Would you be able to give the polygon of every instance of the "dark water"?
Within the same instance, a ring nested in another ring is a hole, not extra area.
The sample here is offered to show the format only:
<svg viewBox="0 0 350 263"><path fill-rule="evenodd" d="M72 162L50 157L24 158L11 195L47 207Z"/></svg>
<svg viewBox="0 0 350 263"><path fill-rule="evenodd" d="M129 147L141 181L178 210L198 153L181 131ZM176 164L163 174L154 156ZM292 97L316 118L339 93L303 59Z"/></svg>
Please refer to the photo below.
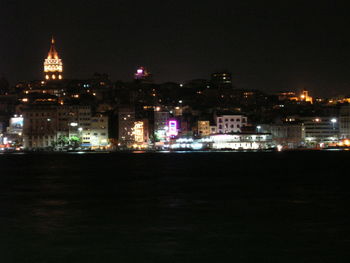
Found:
<svg viewBox="0 0 350 263"><path fill-rule="evenodd" d="M349 170L350 152L292 152L288 153L194 153L172 154L68 154L0 155L0 263L25 262L30 263L55 262L235 262L350 262L350 175Z"/></svg>

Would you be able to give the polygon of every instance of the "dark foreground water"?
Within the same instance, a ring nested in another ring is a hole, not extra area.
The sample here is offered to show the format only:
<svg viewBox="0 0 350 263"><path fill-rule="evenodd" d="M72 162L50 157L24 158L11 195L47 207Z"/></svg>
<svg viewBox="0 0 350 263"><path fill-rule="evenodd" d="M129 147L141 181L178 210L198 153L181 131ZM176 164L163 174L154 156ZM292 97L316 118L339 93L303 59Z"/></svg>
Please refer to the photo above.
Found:
<svg viewBox="0 0 350 263"><path fill-rule="evenodd" d="M205 262L333 262L350 262L350 175L349 170L350 152L293 152L289 153L213 153L153 154L60 154L0 155L0 262L50 263L63 262Z"/></svg>

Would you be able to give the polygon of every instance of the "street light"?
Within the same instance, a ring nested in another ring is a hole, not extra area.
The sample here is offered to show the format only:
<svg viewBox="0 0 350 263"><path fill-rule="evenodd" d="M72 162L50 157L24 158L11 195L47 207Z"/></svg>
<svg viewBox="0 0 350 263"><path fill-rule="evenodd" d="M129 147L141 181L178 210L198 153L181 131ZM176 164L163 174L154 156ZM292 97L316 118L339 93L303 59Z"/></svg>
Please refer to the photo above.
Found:
<svg viewBox="0 0 350 263"><path fill-rule="evenodd" d="M337 119L336 118L332 118L331 121L333 127L333 131L335 128L335 124L337 123Z"/></svg>
<svg viewBox="0 0 350 263"><path fill-rule="evenodd" d="M256 127L257 129L257 131L259 134L262 127L260 125Z"/></svg>

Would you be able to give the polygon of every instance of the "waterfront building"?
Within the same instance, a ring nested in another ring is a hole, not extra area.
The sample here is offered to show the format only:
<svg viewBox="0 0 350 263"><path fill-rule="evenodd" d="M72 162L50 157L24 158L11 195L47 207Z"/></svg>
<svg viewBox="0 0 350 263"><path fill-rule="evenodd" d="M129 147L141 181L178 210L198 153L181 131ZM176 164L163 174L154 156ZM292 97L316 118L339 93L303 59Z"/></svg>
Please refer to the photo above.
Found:
<svg viewBox="0 0 350 263"><path fill-rule="evenodd" d="M168 128L167 124L170 117L170 116L169 112L158 110L160 111L154 111L154 138L155 142L161 142L166 140L166 133Z"/></svg>
<svg viewBox="0 0 350 263"><path fill-rule="evenodd" d="M61 80L63 77L63 63L58 54L55 47L55 41L53 37L52 36L51 45L51 46L47 57L44 62L44 68L45 80Z"/></svg>
<svg viewBox="0 0 350 263"><path fill-rule="evenodd" d="M107 147L109 143L108 130L108 117L100 114L93 116L92 115L90 106L80 105L67 105L63 106L59 105L32 105L23 110L23 146L27 149L50 148L56 148L63 149L72 146L77 147L81 146L95 149L100 148Z"/></svg>
<svg viewBox="0 0 350 263"><path fill-rule="evenodd" d="M350 137L350 105L345 105L347 106L342 106L340 110L339 123L340 131L340 135L341 139L349 139Z"/></svg>
<svg viewBox="0 0 350 263"><path fill-rule="evenodd" d="M326 116L328 117L300 117L299 119L303 122L305 131L305 141L309 144L328 143L332 143L336 142L339 138L339 121L336 117L332 117Z"/></svg>
<svg viewBox="0 0 350 263"><path fill-rule="evenodd" d="M109 143L108 123L109 117L102 114L96 114L95 116L91 117L91 124L90 128L87 133L83 133L84 137L82 138L83 140L83 146L85 142L86 144L91 146L92 149L100 149L108 147Z"/></svg>
<svg viewBox="0 0 350 263"><path fill-rule="evenodd" d="M85 135L89 130L91 125L90 120L91 122L91 107L83 105L66 105L62 106L56 106L57 111L58 125L57 136L65 136L69 138L76 137L80 138L85 137Z"/></svg>
<svg viewBox="0 0 350 263"><path fill-rule="evenodd" d="M237 133L242 131L242 127L248 126L247 125L247 117L246 117L242 115L221 115L216 117L217 131L217 133L227 134L228 133Z"/></svg>
<svg viewBox="0 0 350 263"><path fill-rule="evenodd" d="M118 119L118 145L121 147L131 147L134 143L134 139L133 130L135 123L135 110L130 107L119 108Z"/></svg>
<svg viewBox="0 0 350 263"><path fill-rule="evenodd" d="M266 125L262 125L260 126L263 132L266 132L271 133L272 139L275 145L281 145L285 148L293 149L302 146L304 143L305 135L305 131L304 124L300 122L283 122L285 123L281 123Z"/></svg>
<svg viewBox="0 0 350 263"><path fill-rule="evenodd" d="M209 142L212 149L222 149L245 150L252 150L267 149L273 147L272 136L268 133L242 133L240 134L231 134L233 135L226 134L222 134L212 135L208 137L207 142Z"/></svg>
<svg viewBox="0 0 350 263"><path fill-rule="evenodd" d="M196 140L192 138L181 137L170 143L168 146L170 149L197 150L205 149L222 150L260 150L269 149L275 147L275 145L272 141L272 136L268 133L240 133L238 134L219 134L207 136Z"/></svg>
<svg viewBox="0 0 350 263"><path fill-rule="evenodd" d="M142 149L148 147L150 142L149 133L149 122L147 119L143 119L145 120L137 121L134 124L133 132L134 138L134 143L133 147Z"/></svg>
<svg viewBox="0 0 350 263"><path fill-rule="evenodd" d="M198 121L197 124L198 135L202 137L203 136L209 136L211 134L210 125L210 121Z"/></svg>
<svg viewBox="0 0 350 263"><path fill-rule="evenodd" d="M24 148L28 149L41 148L45 148L54 146L57 139L58 118L57 114L57 110L56 106L49 105L42 106L30 107L24 110L23 115L23 144Z"/></svg>

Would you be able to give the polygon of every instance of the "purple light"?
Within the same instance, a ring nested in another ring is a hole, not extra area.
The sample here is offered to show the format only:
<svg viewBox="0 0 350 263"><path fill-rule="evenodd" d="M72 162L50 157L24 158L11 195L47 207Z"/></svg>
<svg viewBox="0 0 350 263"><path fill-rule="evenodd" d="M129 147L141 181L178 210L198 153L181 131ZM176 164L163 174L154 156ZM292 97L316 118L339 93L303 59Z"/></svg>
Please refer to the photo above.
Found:
<svg viewBox="0 0 350 263"><path fill-rule="evenodd" d="M146 75L148 74L144 67L139 67L141 68L138 68L135 74L135 79L142 79L148 76Z"/></svg>
<svg viewBox="0 0 350 263"><path fill-rule="evenodd" d="M177 136L178 134L178 125L176 120L171 120L170 122L169 120L168 129L168 136Z"/></svg>

